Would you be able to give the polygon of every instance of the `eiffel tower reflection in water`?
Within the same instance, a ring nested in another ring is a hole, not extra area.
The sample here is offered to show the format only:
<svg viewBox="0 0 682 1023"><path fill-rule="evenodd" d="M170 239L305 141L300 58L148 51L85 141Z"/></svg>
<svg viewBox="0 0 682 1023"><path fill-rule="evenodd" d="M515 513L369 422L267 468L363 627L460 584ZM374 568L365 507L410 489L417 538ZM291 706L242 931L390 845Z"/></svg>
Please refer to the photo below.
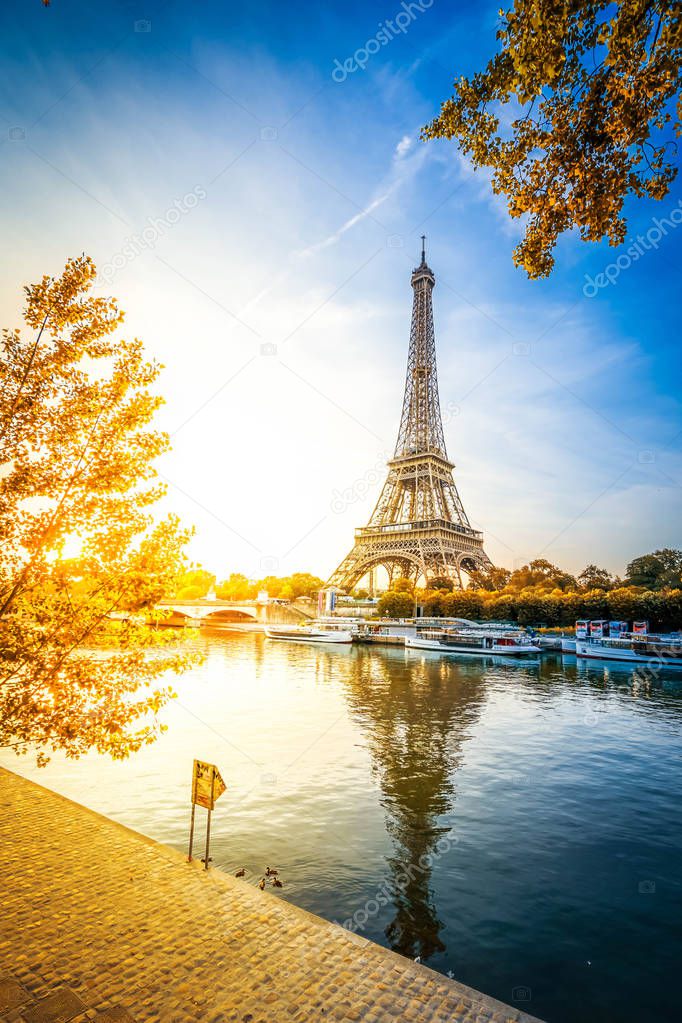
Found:
<svg viewBox="0 0 682 1023"><path fill-rule="evenodd" d="M372 761L372 770L380 788L386 829L394 848L387 858L388 869L384 887L393 905L393 917L384 930L389 946L400 954L424 960L446 949L440 935L444 925L439 918L432 885L432 866L457 843L456 825L451 825L456 791L453 777L462 760L462 747L478 719L484 703L484 684L480 672L453 671L453 666L426 658L412 664L409 671L396 671L396 661L405 659L402 651L385 649L379 657L370 649L359 649L342 674L346 700L364 733Z"/></svg>

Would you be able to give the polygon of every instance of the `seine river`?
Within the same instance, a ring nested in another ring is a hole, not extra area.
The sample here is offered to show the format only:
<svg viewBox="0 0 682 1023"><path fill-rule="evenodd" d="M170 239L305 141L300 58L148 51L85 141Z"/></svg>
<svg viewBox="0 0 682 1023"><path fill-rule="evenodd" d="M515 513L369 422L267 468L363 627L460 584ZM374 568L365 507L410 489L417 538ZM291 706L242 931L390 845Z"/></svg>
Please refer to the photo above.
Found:
<svg viewBox="0 0 682 1023"><path fill-rule="evenodd" d="M359 933L553 1023L673 1021L679 1019L680 923L682 916L682 671L661 676L653 686L635 682L632 669L576 665L575 659L545 658L541 663L453 660L391 648L319 647L268 641L261 635L214 632L196 640L208 655L204 665L177 681L178 698L165 715L170 728L158 743L120 765L94 755L77 762L55 757L46 770L4 755L3 763L158 840L185 850L188 830L190 769L194 757L216 762L228 787L213 816L213 864L229 872L246 867L246 883L257 884L267 864L279 867L284 886L278 895L339 924L351 920ZM204 811L197 811L198 835L202 835Z"/></svg>

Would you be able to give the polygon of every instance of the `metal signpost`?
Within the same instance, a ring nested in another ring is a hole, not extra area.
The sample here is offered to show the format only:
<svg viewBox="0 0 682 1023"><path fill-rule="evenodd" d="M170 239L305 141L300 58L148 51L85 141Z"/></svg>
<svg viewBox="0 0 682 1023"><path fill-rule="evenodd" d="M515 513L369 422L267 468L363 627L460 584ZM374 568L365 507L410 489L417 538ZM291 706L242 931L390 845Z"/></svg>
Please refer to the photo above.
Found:
<svg viewBox="0 0 682 1023"><path fill-rule="evenodd" d="M226 787L218 769L215 765L200 761L195 759L193 763L192 788L192 802L189 843L188 862L192 862L192 856L194 836L195 814L196 805L202 806L208 810L207 822L205 856L203 860L205 869L208 870L210 857L209 856L211 814L217 800L225 791Z"/></svg>

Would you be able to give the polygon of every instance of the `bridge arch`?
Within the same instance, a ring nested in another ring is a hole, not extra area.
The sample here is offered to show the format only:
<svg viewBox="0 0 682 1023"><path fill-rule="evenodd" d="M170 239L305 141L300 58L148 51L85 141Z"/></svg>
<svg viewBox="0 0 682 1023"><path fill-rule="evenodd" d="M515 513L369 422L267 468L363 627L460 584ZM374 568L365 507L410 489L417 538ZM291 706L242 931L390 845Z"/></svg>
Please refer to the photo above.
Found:
<svg viewBox="0 0 682 1023"><path fill-rule="evenodd" d="M222 608L214 610L208 610L202 616L202 623L210 624L213 620L216 624L222 622L253 622L258 620L256 608Z"/></svg>

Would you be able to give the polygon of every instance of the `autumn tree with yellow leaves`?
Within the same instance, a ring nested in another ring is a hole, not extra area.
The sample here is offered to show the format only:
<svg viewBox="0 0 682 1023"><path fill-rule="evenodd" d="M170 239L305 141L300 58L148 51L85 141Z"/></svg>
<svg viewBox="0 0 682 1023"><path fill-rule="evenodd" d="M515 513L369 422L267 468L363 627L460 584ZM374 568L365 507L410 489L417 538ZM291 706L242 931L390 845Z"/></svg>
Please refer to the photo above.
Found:
<svg viewBox="0 0 682 1023"><path fill-rule="evenodd" d="M525 236L514 252L514 260L532 279L548 275L554 264L553 249L560 234L575 227L583 240L607 239L614 247L625 240L627 227L622 207L628 195L663 199L677 173L677 139L682 129L682 4L668 0L516 0L512 10L500 12L499 51L482 72L456 80L454 95L443 103L439 115L422 131L425 139L452 138L475 167L492 170L492 191L505 196L511 217L526 217Z"/></svg>
<svg viewBox="0 0 682 1023"><path fill-rule="evenodd" d="M171 648L168 633L152 630L144 612L173 587L183 565L183 548L189 536L173 516L156 522L151 511L162 493L152 463L169 446L166 435L153 429L151 421L162 400L151 391L161 367L146 360L140 340L122 340L114 336L123 318L114 300L88 294L97 272L92 261L86 255L68 262L62 275L25 288L25 323L30 332L4 330L0 353L0 745L21 752L36 748L40 762L54 749L75 757L92 748L120 759L154 739L162 728L157 715L173 692L162 676L187 667L194 655Z"/></svg>

